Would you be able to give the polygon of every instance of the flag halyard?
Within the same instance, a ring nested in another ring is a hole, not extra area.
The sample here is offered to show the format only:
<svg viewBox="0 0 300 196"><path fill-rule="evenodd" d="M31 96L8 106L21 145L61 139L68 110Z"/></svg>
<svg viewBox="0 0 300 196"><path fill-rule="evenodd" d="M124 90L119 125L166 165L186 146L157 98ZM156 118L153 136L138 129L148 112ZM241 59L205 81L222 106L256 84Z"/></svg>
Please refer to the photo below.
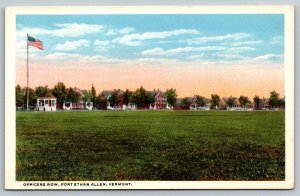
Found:
<svg viewBox="0 0 300 196"><path fill-rule="evenodd" d="M28 36L28 45L31 46L35 47L41 50L44 50L43 43L43 42L30 36Z"/></svg>

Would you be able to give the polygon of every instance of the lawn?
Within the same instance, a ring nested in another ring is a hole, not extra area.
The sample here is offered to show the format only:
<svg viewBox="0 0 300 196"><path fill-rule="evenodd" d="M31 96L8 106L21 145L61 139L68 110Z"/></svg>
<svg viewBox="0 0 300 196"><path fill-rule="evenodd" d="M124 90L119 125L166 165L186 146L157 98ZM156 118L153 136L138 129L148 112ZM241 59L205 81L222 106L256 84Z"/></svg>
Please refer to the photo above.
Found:
<svg viewBox="0 0 300 196"><path fill-rule="evenodd" d="M18 181L83 180L95 181L126 180L259 180L285 180L285 157L284 112L278 111L229 112L225 111L140 111L126 112L122 111L106 112L17 112L16 121L17 150L16 177Z"/></svg>

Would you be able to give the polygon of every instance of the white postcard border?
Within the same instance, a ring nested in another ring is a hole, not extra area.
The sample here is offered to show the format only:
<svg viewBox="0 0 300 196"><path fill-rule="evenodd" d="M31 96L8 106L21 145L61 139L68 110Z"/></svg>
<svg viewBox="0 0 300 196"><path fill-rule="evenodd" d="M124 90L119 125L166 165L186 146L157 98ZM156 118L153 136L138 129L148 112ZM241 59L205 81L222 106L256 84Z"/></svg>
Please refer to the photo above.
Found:
<svg viewBox="0 0 300 196"><path fill-rule="evenodd" d="M8 189L290 189L294 187L294 6L277 5L273 6L268 5L262 6L251 6L246 6L59 6L11 7L7 7L5 11L5 188ZM60 14L285 14L285 39L284 52L285 82L286 105L285 124L285 130L286 174L285 181L119 181L93 182L104 186L90 186L92 181L46 181L42 182L36 181L30 182L16 181L16 128L15 93L15 77L16 15L21 14L45 14L49 15ZM63 183L72 183L72 186L63 186ZM55 182L60 186L53 186ZM89 182L89 186L82 185ZM112 185L108 183L121 183ZM35 186L44 184L46 186ZM78 182L78 186L74 185Z"/></svg>

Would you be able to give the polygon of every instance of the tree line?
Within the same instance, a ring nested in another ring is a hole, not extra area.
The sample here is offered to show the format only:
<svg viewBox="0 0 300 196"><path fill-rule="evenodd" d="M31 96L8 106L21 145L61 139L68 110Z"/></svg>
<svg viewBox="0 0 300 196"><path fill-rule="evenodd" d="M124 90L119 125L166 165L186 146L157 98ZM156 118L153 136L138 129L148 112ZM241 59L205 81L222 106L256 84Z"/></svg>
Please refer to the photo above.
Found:
<svg viewBox="0 0 300 196"><path fill-rule="evenodd" d="M58 108L62 107L63 103L70 102L74 103L78 103L80 99L78 95L72 87L68 87L62 82L58 82L52 89L47 86L39 86L33 89L29 87L29 105L31 108L35 107L36 103L38 97L42 97L48 92L55 96L57 100L57 104ZM179 105L183 106L186 109L188 109L194 98L197 105L202 107L210 103L211 108L219 108L221 105L221 97L217 94L212 94L210 99L204 97L199 95L195 95L194 97L186 97L178 101L176 89L171 88L163 92L166 98L167 103L172 106ZM252 103L256 109L261 109L262 105L267 104L274 108L279 107L284 107L285 103L284 100L279 98L279 94L275 91L270 92L270 96L268 99L268 104L266 98L260 98L257 94L253 98L253 102L246 96L241 95L239 98L231 97L227 98L226 103L230 108L238 103L244 107ZM123 104L127 105L130 103L134 104L140 108L144 108L149 107L149 105L155 102L155 95L154 91L148 91L142 86L134 91L131 91L128 89L125 90L122 97ZM84 90L81 92L85 95L82 98L84 102L93 102L95 108L106 108L107 101L103 99L102 93L97 94L95 87L92 85L90 90ZM25 109L26 105L27 97L27 87L23 88L19 85L15 86L16 100L16 106L21 107ZM118 91L114 90L110 95L108 100L111 106L115 106L119 103Z"/></svg>
<svg viewBox="0 0 300 196"><path fill-rule="evenodd" d="M285 99L280 99L279 95L281 95L274 90L270 93L270 94L269 98L261 98L257 95L256 94L253 98L253 102L251 102L250 98L247 97L242 95L238 98L230 96L225 102L226 105L230 107L236 106L238 104L245 108L248 105L254 104L253 105L256 110L262 109L263 105L268 105L272 108L283 107L284 109L285 105ZM212 109L221 107L221 97L217 94L212 94L210 99L208 99L202 96L197 95L196 94L194 98L197 105L202 107L208 104L210 104L210 105ZM193 100L188 97L186 97L182 99L181 104L183 105L187 108L191 105Z"/></svg>
<svg viewBox="0 0 300 196"><path fill-rule="evenodd" d="M47 86L39 86L34 89L29 88L29 105L31 108L35 107L36 103L38 97L42 97L48 92L55 96L57 100L57 104L58 108L62 107L63 103L70 102L75 103L79 102L80 98L77 94L72 87L68 87L62 82L58 82L52 89ZM149 107L149 104L154 103L155 95L154 91L148 91L142 86L134 91L131 91L128 89L125 90L122 97L123 101L123 104L127 105L131 103L141 108ZM92 85L90 90L83 90L82 93L84 94L83 98L83 102L93 102L95 108L106 108L107 101L103 99L102 92L97 95L95 87ZM15 86L16 100L16 107L26 107L27 97L27 87L23 88L19 85ZM176 104L177 96L176 89L170 88L172 89L167 89L164 93L166 97L168 103L173 106ZM111 106L117 106L119 99L117 90L114 90L110 95L108 100Z"/></svg>

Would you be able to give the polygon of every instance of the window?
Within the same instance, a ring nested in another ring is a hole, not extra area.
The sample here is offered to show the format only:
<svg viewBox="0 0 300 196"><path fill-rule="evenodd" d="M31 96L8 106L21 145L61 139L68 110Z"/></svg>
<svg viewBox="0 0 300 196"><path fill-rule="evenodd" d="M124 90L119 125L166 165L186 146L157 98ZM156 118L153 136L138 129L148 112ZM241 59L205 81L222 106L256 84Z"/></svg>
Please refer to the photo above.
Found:
<svg viewBox="0 0 300 196"><path fill-rule="evenodd" d="M39 106L44 106L44 100L39 100Z"/></svg>
<svg viewBox="0 0 300 196"><path fill-rule="evenodd" d="M45 100L45 105L48 105L48 100Z"/></svg>
<svg viewBox="0 0 300 196"><path fill-rule="evenodd" d="M52 106L55 106L55 100L52 100Z"/></svg>

